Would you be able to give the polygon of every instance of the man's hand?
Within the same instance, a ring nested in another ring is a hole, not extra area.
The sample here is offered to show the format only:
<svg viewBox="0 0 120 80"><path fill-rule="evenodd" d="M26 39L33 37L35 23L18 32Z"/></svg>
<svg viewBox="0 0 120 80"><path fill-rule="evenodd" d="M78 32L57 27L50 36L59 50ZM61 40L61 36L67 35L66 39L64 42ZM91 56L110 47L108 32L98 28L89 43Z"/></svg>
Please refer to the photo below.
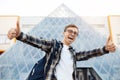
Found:
<svg viewBox="0 0 120 80"><path fill-rule="evenodd" d="M16 24L16 28L13 28L9 30L7 35L10 40L14 38L16 38L20 35L20 31L19 20L18 20Z"/></svg>
<svg viewBox="0 0 120 80"><path fill-rule="evenodd" d="M105 50L110 51L108 52L113 52L117 49L116 48L110 36L109 37L105 46Z"/></svg>

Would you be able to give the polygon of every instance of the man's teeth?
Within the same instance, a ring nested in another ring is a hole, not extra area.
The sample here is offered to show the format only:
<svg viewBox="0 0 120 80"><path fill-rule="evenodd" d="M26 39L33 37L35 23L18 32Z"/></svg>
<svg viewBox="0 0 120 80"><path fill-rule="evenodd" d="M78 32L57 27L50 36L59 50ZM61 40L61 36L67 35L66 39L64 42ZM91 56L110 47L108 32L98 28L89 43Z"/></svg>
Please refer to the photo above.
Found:
<svg viewBox="0 0 120 80"><path fill-rule="evenodd" d="M74 39L69 37L67 37L72 40Z"/></svg>

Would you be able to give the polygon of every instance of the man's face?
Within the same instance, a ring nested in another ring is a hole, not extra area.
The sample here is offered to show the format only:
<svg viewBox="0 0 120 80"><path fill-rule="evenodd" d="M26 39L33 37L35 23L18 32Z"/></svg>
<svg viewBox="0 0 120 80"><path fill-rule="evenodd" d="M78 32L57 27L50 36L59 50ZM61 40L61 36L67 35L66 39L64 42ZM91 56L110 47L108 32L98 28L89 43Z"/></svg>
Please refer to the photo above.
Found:
<svg viewBox="0 0 120 80"><path fill-rule="evenodd" d="M68 27L70 28L67 28L65 32L62 34L64 34L64 38L63 43L69 46L74 40L75 42L75 40L78 35L78 29L73 27Z"/></svg>

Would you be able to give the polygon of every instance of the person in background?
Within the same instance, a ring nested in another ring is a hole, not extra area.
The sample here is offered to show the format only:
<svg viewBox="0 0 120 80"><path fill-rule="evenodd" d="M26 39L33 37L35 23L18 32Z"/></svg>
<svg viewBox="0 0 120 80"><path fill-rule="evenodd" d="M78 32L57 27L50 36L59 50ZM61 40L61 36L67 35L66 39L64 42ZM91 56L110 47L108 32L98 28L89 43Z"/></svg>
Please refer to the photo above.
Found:
<svg viewBox="0 0 120 80"><path fill-rule="evenodd" d="M8 35L7 35L9 39L17 38L16 39L37 48L40 49L46 53L44 57L35 64L30 73L27 79L28 80L77 80L76 65L76 61L88 60L89 58L101 56L110 52L114 52L116 49L116 48L110 37L108 39L105 45L101 48L95 49L88 51L75 51L71 45L74 42L78 35L79 31L78 27L76 25L72 24L66 26L63 33L64 36L62 41L58 41L55 39L54 39L50 41L45 40L41 38L37 38L27 34L24 34L24 33L20 31L19 21L18 20L16 28L13 28L8 31Z"/></svg>

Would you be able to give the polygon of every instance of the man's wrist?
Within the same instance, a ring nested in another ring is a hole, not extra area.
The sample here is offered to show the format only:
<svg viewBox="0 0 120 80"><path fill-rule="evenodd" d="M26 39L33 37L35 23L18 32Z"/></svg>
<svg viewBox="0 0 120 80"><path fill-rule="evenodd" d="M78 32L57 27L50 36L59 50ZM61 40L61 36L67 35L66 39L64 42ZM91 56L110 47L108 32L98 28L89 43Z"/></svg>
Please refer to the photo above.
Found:
<svg viewBox="0 0 120 80"><path fill-rule="evenodd" d="M15 38L19 40L20 39L23 37L23 33L21 31L18 37Z"/></svg>
<svg viewBox="0 0 120 80"><path fill-rule="evenodd" d="M108 51L104 45L103 50L104 53L109 53L109 49Z"/></svg>

